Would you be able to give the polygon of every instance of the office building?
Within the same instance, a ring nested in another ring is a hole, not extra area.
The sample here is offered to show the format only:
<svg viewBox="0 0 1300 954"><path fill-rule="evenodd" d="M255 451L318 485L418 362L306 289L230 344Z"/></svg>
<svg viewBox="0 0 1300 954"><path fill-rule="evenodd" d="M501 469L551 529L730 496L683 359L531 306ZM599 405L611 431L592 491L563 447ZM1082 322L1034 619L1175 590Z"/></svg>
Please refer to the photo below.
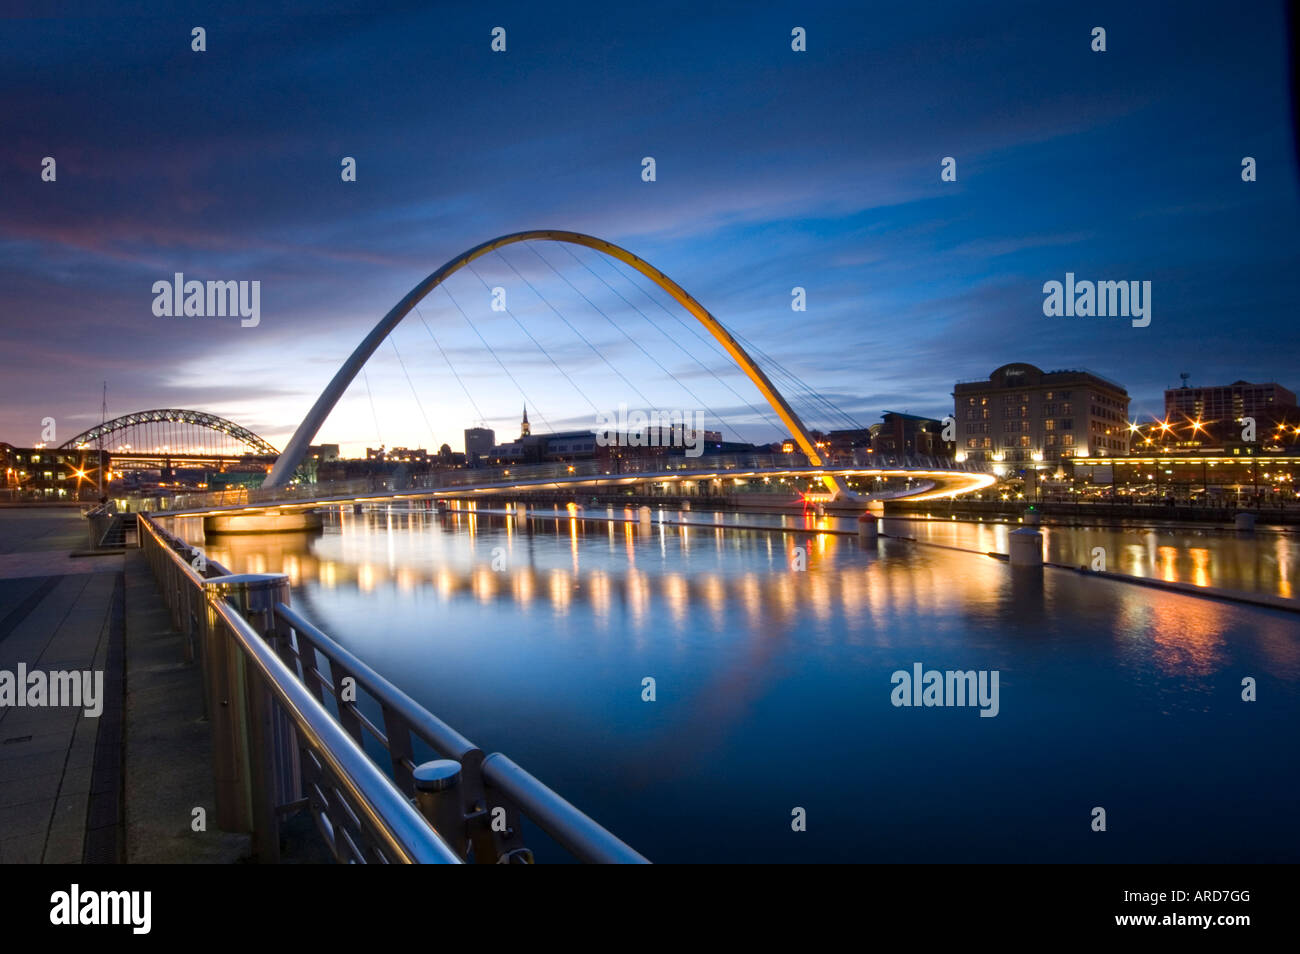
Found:
<svg viewBox="0 0 1300 954"><path fill-rule="evenodd" d="M953 393L959 459L1020 463L1061 460L1127 452L1129 423L1128 414L1129 396L1122 386L1086 369L1044 371L1031 364L1013 363L998 368L985 380L958 382Z"/></svg>

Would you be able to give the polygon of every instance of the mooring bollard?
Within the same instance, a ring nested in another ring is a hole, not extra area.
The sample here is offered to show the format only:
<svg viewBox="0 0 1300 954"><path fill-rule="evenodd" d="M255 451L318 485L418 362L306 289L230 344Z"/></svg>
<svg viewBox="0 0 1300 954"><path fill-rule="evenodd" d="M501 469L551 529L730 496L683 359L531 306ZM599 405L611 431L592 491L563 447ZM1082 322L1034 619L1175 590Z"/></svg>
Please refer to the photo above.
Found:
<svg viewBox="0 0 1300 954"><path fill-rule="evenodd" d="M1042 547L1043 537L1042 533L1029 527L1023 527L1013 531L1008 535L1009 543L1009 563L1014 566L1042 566L1043 562Z"/></svg>
<svg viewBox="0 0 1300 954"><path fill-rule="evenodd" d="M1255 529L1257 516L1253 513L1240 512L1235 515L1234 521L1236 530L1249 532Z"/></svg>
<svg viewBox="0 0 1300 954"><path fill-rule="evenodd" d="M1036 526L1040 525L1041 518L1041 514L1035 507L1031 506L1025 510L1022 516L1024 526Z"/></svg>
<svg viewBox="0 0 1300 954"><path fill-rule="evenodd" d="M649 526L652 522L652 510L647 506L641 506L638 511L639 517L639 521L642 525Z"/></svg>
<svg viewBox="0 0 1300 954"><path fill-rule="evenodd" d="M870 510L866 510L860 515L857 522L858 536L861 541L873 541L877 539L879 535L879 526L878 519L875 513Z"/></svg>
<svg viewBox="0 0 1300 954"><path fill-rule="evenodd" d="M454 760L440 759L423 763L414 769L413 775L417 806L426 819L451 848L464 857L468 850L469 843L461 778L461 764Z"/></svg>

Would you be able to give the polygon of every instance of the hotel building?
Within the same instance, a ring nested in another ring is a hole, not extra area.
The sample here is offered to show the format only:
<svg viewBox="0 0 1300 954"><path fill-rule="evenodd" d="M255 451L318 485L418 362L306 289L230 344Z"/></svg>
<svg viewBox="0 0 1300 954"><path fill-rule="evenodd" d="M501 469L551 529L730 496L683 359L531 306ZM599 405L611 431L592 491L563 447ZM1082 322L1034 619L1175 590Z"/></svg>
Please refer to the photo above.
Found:
<svg viewBox="0 0 1300 954"><path fill-rule="evenodd" d="M1122 386L1085 369L1044 371L1030 364L1014 363L997 368L986 380L958 382L953 392L958 459L1015 463L1050 462L1128 452L1128 394Z"/></svg>

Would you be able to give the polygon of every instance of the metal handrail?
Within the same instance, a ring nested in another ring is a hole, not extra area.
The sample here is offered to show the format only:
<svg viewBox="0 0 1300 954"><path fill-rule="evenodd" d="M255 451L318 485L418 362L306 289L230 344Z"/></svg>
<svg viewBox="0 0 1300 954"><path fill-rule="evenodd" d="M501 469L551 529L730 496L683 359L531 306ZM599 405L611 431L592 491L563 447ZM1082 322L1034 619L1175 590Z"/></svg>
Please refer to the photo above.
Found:
<svg viewBox="0 0 1300 954"><path fill-rule="evenodd" d="M401 715L413 731L445 757L459 760L477 747L462 735L422 707L390 682L291 608L280 602L275 608L276 616L288 624L295 633L302 636L333 664L342 665L374 697L387 708Z"/></svg>
<svg viewBox="0 0 1300 954"><path fill-rule="evenodd" d="M407 863L463 863L459 857L406 798L311 694L253 628L227 602L215 601L214 607L239 645L267 681L274 696L292 719L302 741L328 765L333 776L346 786L348 795L366 814L366 821L385 837L383 847L391 851L395 859Z"/></svg>
<svg viewBox="0 0 1300 954"><path fill-rule="evenodd" d="M221 599L207 597L201 590L206 578L181 556L193 551L141 514L141 542L160 581L165 575L174 585L163 590L174 612L178 609L182 589L188 598L188 608L192 610L195 595L204 600L256 673L255 681L268 688L275 702L293 724L300 746L319 760L339 787L344 798L360 812L359 826L377 839L377 856L380 860L410 863L463 863L461 859L409 800L375 764L259 634L231 605ZM284 805L260 806L274 816ZM250 699L231 699L230 704L252 704Z"/></svg>
<svg viewBox="0 0 1300 954"><path fill-rule="evenodd" d="M617 864L649 864L647 859L613 835L507 757L497 752L485 757L482 766L483 777L487 786L507 794L525 815L581 860L594 863Z"/></svg>
<svg viewBox="0 0 1300 954"><path fill-rule="evenodd" d="M484 756L478 747L428 711L290 607L280 602L274 609L275 615L293 637L304 683L312 684L314 664L309 650L319 651L330 663L335 684L341 682L340 673L351 677L381 706L387 736L373 728L352 702L344 702L336 691L333 696L342 716L345 707L352 709L342 721L353 726L353 735L359 740L362 725L388 750L399 785L413 788L409 738L396 738L399 733L413 734L438 753L461 764L467 791L484 793L485 803L474 815L485 819L497 804L517 809L580 861L591 863L648 863L647 859L501 753ZM330 681L321 676L319 682L323 687Z"/></svg>

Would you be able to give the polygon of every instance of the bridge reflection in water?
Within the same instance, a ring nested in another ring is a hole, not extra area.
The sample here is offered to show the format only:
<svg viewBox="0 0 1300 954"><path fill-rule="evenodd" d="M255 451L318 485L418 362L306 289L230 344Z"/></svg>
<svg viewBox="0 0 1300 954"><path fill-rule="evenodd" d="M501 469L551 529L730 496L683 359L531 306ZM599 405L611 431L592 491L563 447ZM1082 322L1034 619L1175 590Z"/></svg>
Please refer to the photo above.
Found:
<svg viewBox="0 0 1300 954"><path fill-rule="evenodd" d="M377 510L359 514L333 512L322 535L215 537L207 552L235 571L284 571L293 578L295 606L424 705L488 747L502 748L656 861L995 860L1106 861L1244 859L1296 860L1300 821L1281 804L1300 781L1300 769L1274 749L1300 719L1300 643L1288 614L1087 578L1063 571L1021 572L984 557L886 539L869 544L827 534L591 523L559 517L519 523L503 516ZM894 708L890 675L917 662L937 668L1000 671L1000 714L984 719L969 708ZM1088 829L1089 811L1099 803L1126 821L1101 840ZM1256 676L1268 706L1240 701L1241 675ZM792 833L788 819L793 806L808 810L808 831ZM790 550L798 544L807 554L807 572L790 570ZM656 679L657 701L641 701L642 679ZM181 533L199 534L199 521L178 522Z"/></svg>

